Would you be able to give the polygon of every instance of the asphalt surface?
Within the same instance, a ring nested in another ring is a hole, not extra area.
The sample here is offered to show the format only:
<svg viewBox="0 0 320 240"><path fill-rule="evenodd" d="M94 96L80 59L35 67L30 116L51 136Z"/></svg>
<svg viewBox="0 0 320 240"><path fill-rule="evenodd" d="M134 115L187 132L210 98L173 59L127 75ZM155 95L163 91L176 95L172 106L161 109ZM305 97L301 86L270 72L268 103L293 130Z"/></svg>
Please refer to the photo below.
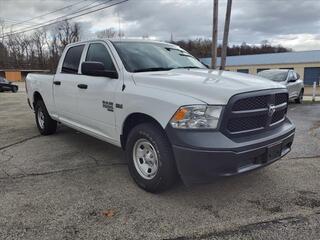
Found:
<svg viewBox="0 0 320 240"><path fill-rule="evenodd" d="M290 105L289 115L296 125L297 130L292 152L281 160L263 169L244 175L219 179L211 184L187 187L180 183L167 192L156 195L147 193L137 187L131 179L121 150L108 144L63 126L59 126L57 134L49 136L40 136L36 128L33 114L27 105L25 92L21 90L17 93L0 93L0 239L158 239L306 239L320 239L320 104Z"/></svg>

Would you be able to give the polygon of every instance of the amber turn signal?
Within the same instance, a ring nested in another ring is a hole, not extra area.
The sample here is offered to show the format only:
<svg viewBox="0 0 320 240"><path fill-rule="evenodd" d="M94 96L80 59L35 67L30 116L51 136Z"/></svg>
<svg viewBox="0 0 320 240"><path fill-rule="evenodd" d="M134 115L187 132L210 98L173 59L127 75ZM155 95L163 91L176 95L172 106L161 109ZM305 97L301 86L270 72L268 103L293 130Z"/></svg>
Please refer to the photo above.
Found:
<svg viewBox="0 0 320 240"><path fill-rule="evenodd" d="M180 121L184 119L186 114L187 114L188 110L185 108L180 108L175 114L173 118L175 121Z"/></svg>

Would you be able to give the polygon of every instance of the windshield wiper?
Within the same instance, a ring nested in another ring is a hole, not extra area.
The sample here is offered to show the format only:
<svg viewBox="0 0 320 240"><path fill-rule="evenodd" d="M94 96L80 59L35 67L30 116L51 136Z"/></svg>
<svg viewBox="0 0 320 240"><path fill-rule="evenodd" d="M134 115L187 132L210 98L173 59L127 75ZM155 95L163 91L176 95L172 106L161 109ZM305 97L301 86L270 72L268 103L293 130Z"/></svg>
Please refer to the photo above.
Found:
<svg viewBox="0 0 320 240"><path fill-rule="evenodd" d="M202 69L200 67L194 66L185 66L183 67L178 67L175 69L192 69L190 68L197 69Z"/></svg>
<svg viewBox="0 0 320 240"><path fill-rule="evenodd" d="M151 68L137 69L132 72L142 72L157 71L168 71L173 69L174 68L170 68L156 67L152 67L154 68Z"/></svg>
<svg viewBox="0 0 320 240"><path fill-rule="evenodd" d="M188 54L181 53L178 55L183 56L193 58L195 58L193 56Z"/></svg>

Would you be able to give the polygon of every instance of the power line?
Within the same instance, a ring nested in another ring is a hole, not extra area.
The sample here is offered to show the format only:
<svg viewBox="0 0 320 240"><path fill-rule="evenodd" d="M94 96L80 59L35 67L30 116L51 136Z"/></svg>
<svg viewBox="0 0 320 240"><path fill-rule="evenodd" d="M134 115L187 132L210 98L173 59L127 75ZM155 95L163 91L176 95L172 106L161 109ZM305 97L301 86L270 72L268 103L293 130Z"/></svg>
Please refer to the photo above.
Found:
<svg viewBox="0 0 320 240"><path fill-rule="evenodd" d="M51 23L46 24L30 29L22 31L9 34L5 34L0 37L3 38L16 34L18 34L34 30L44 27L52 25L59 22L66 21L83 16L89 14L105 9L110 8L110 7L118 5L126 2L130 0L124 0L113 4L96 9L88 12L84 13L71 17ZM114 1L112 0L111 0L109 1Z"/></svg>
<svg viewBox="0 0 320 240"><path fill-rule="evenodd" d="M5 17L0 17L0 24L2 22L6 22L12 24L19 22L18 21L13 19L3 18ZM30 25L35 23L20 23L23 25Z"/></svg>
<svg viewBox="0 0 320 240"><path fill-rule="evenodd" d="M65 7L57 9L51 12L49 12L45 14L34 17L26 20L15 23L9 26L10 27L12 27L18 25L22 23L29 22L35 19L44 17L45 16L50 15L50 14L58 12L63 10L80 4L86 1L89 1L87 0L82 0L82 1L72 4L69 5Z"/></svg>
<svg viewBox="0 0 320 240"><path fill-rule="evenodd" d="M82 7L78 9L77 10L77 11L82 10L90 6L91 5L92 5L98 2L101 2L101 0L98 0L94 1L89 4ZM96 5L97 6L100 4Z"/></svg>
<svg viewBox="0 0 320 240"><path fill-rule="evenodd" d="M58 22L59 22L72 19L77 17L80 16L104 9L105 8L110 7L108 6L107 6L81 14L76 16L63 19L62 18L79 13L95 8L99 6L104 5L110 2L115 1L113 0L108 0L102 3L94 5L96 6L88 7L86 5L86 8L81 10L78 9L77 11L52 19L42 23L32 25L28 27L8 33L9 32L4 33L1 37L5 37L16 34L27 32L32 30L39 29L39 28L52 25ZM111 6L117 5L119 3L114 4L110 5ZM123 2L118 2L120 3L125 2L127 1L121 1Z"/></svg>

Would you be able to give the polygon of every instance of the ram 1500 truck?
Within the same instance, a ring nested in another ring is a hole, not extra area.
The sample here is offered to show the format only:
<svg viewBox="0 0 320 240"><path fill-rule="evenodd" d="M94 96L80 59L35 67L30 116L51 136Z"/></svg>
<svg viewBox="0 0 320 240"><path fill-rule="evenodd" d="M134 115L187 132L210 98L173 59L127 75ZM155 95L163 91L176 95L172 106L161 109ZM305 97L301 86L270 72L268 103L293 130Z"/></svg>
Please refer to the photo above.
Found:
<svg viewBox="0 0 320 240"><path fill-rule="evenodd" d="M187 185L208 182L219 176L231 176L254 170L274 162L288 153L291 149L295 131L295 127L286 116L288 104L288 93L285 86L254 75L209 69L180 47L167 43L138 40L97 40L71 44L66 47L61 57L55 75L29 74L26 79L26 85L29 104L34 111L37 126L41 134L46 135L53 134L60 123L124 149L130 174L139 186L149 192L157 192L170 188L179 175Z"/></svg>

